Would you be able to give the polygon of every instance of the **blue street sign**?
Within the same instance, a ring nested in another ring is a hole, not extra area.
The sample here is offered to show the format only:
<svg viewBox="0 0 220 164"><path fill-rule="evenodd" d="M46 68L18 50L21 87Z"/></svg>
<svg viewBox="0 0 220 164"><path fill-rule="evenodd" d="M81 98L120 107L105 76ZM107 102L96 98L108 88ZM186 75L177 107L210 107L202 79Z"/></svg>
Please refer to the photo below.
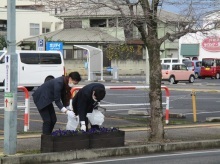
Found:
<svg viewBox="0 0 220 164"><path fill-rule="evenodd" d="M61 51L59 52L63 53L63 42L46 42L46 50L49 51L53 50L54 51Z"/></svg>
<svg viewBox="0 0 220 164"><path fill-rule="evenodd" d="M39 39L38 42L38 47L43 47L44 45L44 40L43 39Z"/></svg>
<svg viewBox="0 0 220 164"><path fill-rule="evenodd" d="M38 41L36 43L36 50L43 51L45 50L45 43L44 39L38 39Z"/></svg>

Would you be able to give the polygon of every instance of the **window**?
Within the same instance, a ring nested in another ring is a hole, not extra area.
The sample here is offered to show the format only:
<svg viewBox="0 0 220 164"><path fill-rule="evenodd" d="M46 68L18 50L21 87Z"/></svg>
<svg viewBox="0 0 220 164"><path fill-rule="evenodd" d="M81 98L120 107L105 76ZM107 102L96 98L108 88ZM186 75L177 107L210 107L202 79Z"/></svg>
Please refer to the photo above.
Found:
<svg viewBox="0 0 220 164"><path fill-rule="evenodd" d="M172 60L172 63L178 63L178 60Z"/></svg>
<svg viewBox="0 0 220 164"><path fill-rule="evenodd" d="M0 52L0 57L1 55L5 52Z"/></svg>
<svg viewBox="0 0 220 164"><path fill-rule="evenodd" d="M172 68L172 70L180 70L180 65L173 65Z"/></svg>
<svg viewBox="0 0 220 164"><path fill-rule="evenodd" d="M52 54L48 53L44 53L40 54L40 64L61 64L61 58L59 53L55 54L55 53Z"/></svg>
<svg viewBox="0 0 220 164"><path fill-rule="evenodd" d="M82 20L77 20L69 18L65 18L64 21L64 29L77 28L82 28Z"/></svg>
<svg viewBox="0 0 220 164"><path fill-rule="evenodd" d="M91 19L90 22L90 27L106 27L106 19Z"/></svg>
<svg viewBox="0 0 220 164"><path fill-rule="evenodd" d="M27 64L61 64L61 58L59 53L55 54L57 53L40 53L42 54L36 53L20 53L21 62Z"/></svg>
<svg viewBox="0 0 220 164"><path fill-rule="evenodd" d="M22 63L29 64L39 64L39 55L36 53L30 53L32 54L26 53L21 53L20 55L21 61Z"/></svg>
<svg viewBox="0 0 220 164"><path fill-rule="evenodd" d="M171 60L164 60L164 63L171 63Z"/></svg>
<svg viewBox="0 0 220 164"><path fill-rule="evenodd" d="M7 20L0 20L0 31L7 31Z"/></svg>
<svg viewBox="0 0 220 164"><path fill-rule="evenodd" d="M108 19L108 26L111 27L116 27L117 26L116 23L116 19L115 18L113 19Z"/></svg>
<svg viewBox="0 0 220 164"><path fill-rule="evenodd" d="M220 66L220 59L216 59L216 66Z"/></svg>
<svg viewBox="0 0 220 164"><path fill-rule="evenodd" d="M78 49L76 50L75 48L74 53L74 59L78 60L82 60L87 58L85 54L84 55L84 50L82 49Z"/></svg>
<svg viewBox="0 0 220 164"><path fill-rule="evenodd" d="M73 50L71 49L65 49L64 52L64 59L70 60L73 59Z"/></svg>
<svg viewBox="0 0 220 164"><path fill-rule="evenodd" d="M30 23L30 35L32 36L41 34L40 33L40 25L38 24Z"/></svg>
<svg viewBox="0 0 220 164"><path fill-rule="evenodd" d="M42 33L46 33L50 32L50 29L48 28L42 28Z"/></svg>
<svg viewBox="0 0 220 164"><path fill-rule="evenodd" d="M196 62L196 67L201 67L201 62Z"/></svg>
<svg viewBox="0 0 220 164"><path fill-rule="evenodd" d="M214 65L214 59L202 59L202 66L206 67L210 67Z"/></svg>
<svg viewBox="0 0 220 164"><path fill-rule="evenodd" d="M182 62L187 66L185 67L192 67L193 66L193 62L189 61L189 62L184 61L186 62Z"/></svg>
<svg viewBox="0 0 220 164"><path fill-rule="evenodd" d="M169 70L170 68L170 66L168 65L161 65L163 71L164 70Z"/></svg>
<svg viewBox="0 0 220 164"><path fill-rule="evenodd" d="M183 70L187 70L187 67L184 65L180 65L181 68L179 69Z"/></svg>
<svg viewBox="0 0 220 164"><path fill-rule="evenodd" d="M64 52L64 59L67 60L86 60L87 58L86 54L84 49L82 49L74 48L74 50L72 49L65 49Z"/></svg>

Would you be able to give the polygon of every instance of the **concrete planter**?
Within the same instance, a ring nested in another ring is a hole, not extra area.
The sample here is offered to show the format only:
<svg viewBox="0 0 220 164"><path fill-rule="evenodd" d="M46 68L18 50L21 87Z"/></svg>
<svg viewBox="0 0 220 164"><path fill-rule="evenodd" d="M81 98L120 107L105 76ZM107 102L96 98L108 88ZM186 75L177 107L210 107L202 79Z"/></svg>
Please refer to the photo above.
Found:
<svg viewBox="0 0 220 164"><path fill-rule="evenodd" d="M88 149L89 147L89 136L86 134L78 134L80 135L68 136L61 136L43 135L41 137L41 151L42 153L51 152L56 152L67 151L83 149Z"/></svg>
<svg viewBox="0 0 220 164"><path fill-rule="evenodd" d="M115 147L119 147L124 146L125 136L125 132L123 131L116 131L114 132L101 133L85 134L80 134L69 136L59 136L45 135L41 135L41 153L52 152L70 151L84 149L100 148Z"/></svg>
<svg viewBox="0 0 220 164"><path fill-rule="evenodd" d="M100 148L115 147L119 147L124 146L125 136L125 132L123 131L115 131L117 132L103 133L98 133L90 134L90 138L89 147L92 148Z"/></svg>

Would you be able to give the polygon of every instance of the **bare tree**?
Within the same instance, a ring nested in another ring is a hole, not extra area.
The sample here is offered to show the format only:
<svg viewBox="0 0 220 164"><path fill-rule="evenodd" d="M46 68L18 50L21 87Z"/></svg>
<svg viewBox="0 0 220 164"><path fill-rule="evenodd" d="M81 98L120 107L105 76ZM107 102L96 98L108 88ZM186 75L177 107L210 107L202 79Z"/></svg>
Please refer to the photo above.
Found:
<svg viewBox="0 0 220 164"><path fill-rule="evenodd" d="M195 33L198 31L202 32L211 30L211 28L208 28L209 23L203 26L202 19L206 12L211 12L207 10L205 10L213 4L207 1L199 0L107 0L65 0L69 7L81 9L80 10L81 13L90 11L91 12L95 12L98 10L108 8L120 14L121 20L128 26L136 26L138 30L141 35L141 39L148 51L149 56L150 70L150 90L149 94L150 102L150 112L151 116L150 125L151 130L150 137L150 141L155 142L162 142L164 139L164 133L163 110L162 104L161 81L160 47L163 42L167 40L173 41L188 33ZM168 5L179 9L180 14L166 15L163 11L163 5ZM158 30L159 24L162 19L165 23L166 27L167 28L175 26L175 28L171 28L161 37L158 36ZM212 1L219 5L217 0Z"/></svg>

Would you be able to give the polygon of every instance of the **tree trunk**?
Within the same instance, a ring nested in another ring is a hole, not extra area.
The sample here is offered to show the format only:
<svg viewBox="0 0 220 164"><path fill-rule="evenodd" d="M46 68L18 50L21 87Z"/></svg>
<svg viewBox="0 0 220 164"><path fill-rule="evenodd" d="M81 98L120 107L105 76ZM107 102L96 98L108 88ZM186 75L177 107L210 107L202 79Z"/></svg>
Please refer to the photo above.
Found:
<svg viewBox="0 0 220 164"><path fill-rule="evenodd" d="M150 102L151 114L150 127L151 131L149 139L149 141L156 142L162 142L164 139L164 135L163 116L162 102L161 83L161 72L160 53L160 44L155 40L151 40L149 44L148 42L149 59L150 65L150 90L149 94Z"/></svg>

